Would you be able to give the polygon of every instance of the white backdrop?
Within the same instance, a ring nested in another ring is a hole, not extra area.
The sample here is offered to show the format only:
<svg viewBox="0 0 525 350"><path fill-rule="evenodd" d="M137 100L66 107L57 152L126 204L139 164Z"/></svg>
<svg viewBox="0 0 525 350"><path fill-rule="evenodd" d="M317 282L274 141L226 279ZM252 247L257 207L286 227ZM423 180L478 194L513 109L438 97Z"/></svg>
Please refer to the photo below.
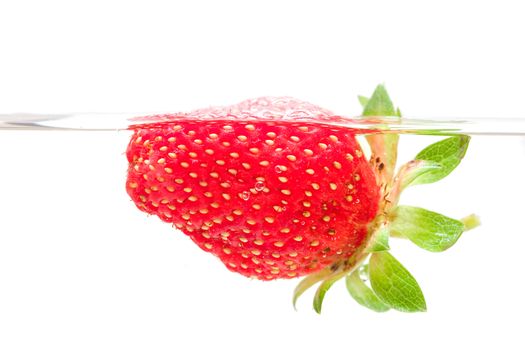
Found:
<svg viewBox="0 0 525 350"><path fill-rule="evenodd" d="M525 287L522 281L524 233L522 222L525 143L522 138L474 137L463 165L442 183L410 190L402 201L458 217L474 212L482 216L483 227L466 234L455 247L443 254L429 254L401 241L393 244L394 253L420 282L430 308L426 314L374 313L360 307L347 296L342 282L331 288L320 317L311 310L311 292L300 299L298 313L291 307L291 293L297 281L257 282L228 272L216 259L202 252L189 239L154 217L146 217L131 204L124 189L128 132L0 132L0 349L158 349L227 347L231 349L308 348L373 346L405 349L490 346L511 349L525 346L522 336ZM271 1L141 1L0 1L0 112L129 112L176 111L217 104L227 104L262 95L292 95L346 115L361 112L355 95L370 93L377 83L386 83L392 97L406 115L422 117L523 117L524 43L525 23L518 2L442 1L432 3L417 1ZM404 136L401 153L405 161L430 139Z"/></svg>

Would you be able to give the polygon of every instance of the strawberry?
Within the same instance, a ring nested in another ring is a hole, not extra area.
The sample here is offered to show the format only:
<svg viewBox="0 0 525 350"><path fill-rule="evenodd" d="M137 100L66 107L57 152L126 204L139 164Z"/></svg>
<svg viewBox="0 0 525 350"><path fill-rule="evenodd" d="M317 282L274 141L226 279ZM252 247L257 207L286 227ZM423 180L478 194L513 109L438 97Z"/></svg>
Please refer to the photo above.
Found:
<svg viewBox="0 0 525 350"><path fill-rule="evenodd" d="M450 249L463 232L479 225L478 217L471 215L459 221L421 208L399 204L400 194L409 186L437 182L456 168L465 154L470 138L464 135L452 136L429 146L396 171L398 134L366 131L371 154L367 159L355 136L364 131L348 127L349 121L317 106L291 98L258 98L227 107L201 109L188 113L157 115L137 119L127 151L129 165L126 186L128 194L139 209L173 225L192 239L200 248L217 256L230 270L255 279L268 280L305 276L294 292L294 302L309 287L320 283L314 298L314 309L320 313L325 292L338 280L346 276L347 291L360 304L378 312L394 309L409 312L427 310L424 297L415 279L389 252L389 237L406 238L422 248L434 252ZM354 121L355 125L371 124L374 130L386 130L389 123L400 118L399 109L395 109L384 87L380 85L370 98L360 97L364 120ZM390 116L384 120L376 116Z"/></svg>
<svg viewBox="0 0 525 350"><path fill-rule="evenodd" d="M127 151L129 163L127 190L137 207L147 213L156 215L188 235L199 247L219 257L227 268L246 276L264 280L302 276L344 261L351 257L367 238L367 226L375 217L378 209L380 192L376 177L355 137L356 131L345 127L316 123L315 117L329 118L330 113L318 107L288 98L277 99L261 98L221 110L202 110L186 115L169 115L152 117L149 124L136 128ZM301 116L301 121L293 121L289 111Z"/></svg>

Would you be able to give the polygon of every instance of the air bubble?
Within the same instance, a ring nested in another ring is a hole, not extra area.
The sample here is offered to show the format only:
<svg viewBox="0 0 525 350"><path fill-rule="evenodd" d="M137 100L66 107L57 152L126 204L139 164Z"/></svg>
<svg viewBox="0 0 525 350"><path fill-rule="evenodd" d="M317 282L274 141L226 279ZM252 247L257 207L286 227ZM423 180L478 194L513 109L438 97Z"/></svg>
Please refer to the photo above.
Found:
<svg viewBox="0 0 525 350"><path fill-rule="evenodd" d="M280 174L281 172L282 174L283 170L280 165L276 165L274 169L276 173Z"/></svg>
<svg viewBox="0 0 525 350"><path fill-rule="evenodd" d="M265 186L264 182L260 181L258 181L256 182L254 187L256 191L260 192L264 190Z"/></svg>
<svg viewBox="0 0 525 350"><path fill-rule="evenodd" d="M241 194L241 198L246 201L249 200L250 196L250 192L248 191L243 191Z"/></svg>

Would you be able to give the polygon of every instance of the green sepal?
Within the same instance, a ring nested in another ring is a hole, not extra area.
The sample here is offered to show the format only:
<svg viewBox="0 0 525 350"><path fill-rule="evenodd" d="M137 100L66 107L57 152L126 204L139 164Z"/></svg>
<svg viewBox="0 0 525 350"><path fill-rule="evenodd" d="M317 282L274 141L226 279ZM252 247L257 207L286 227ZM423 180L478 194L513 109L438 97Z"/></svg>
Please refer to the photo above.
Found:
<svg viewBox="0 0 525 350"><path fill-rule="evenodd" d="M365 116L395 116L396 112L395 108L383 84L379 84L376 88L372 95L368 100L364 108L362 115ZM361 104L365 101L362 97L359 97Z"/></svg>
<svg viewBox="0 0 525 350"><path fill-rule="evenodd" d="M390 231L388 226L381 226L374 235L374 242L367 248L367 252L372 252L385 251L390 249L388 239L389 241Z"/></svg>
<svg viewBox="0 0 525 350"><path fill-rule="evenodd" d="M399 192L401 192L406 188L413 184L417 183L418 179L428 173L437 170L441 169L441 165L436 162L425 160L412 160L401 167L398 172L396 177L399 182Z"/></svg>
<svg viewBox="0 0 525 350"><path fill-rule="evenodd" d="M368 97L363 96L359 95L358 98L359 102L364 109L368 103L369 99Z"/></svg>
<svg viewBox="0 0 525 350"><path fill-rule="evenodd" d="M394 309L405 312L417 312L426 311L426 303L422 292L415 278L388 252L377 252L372 254L369 263L369 272L371 287L378 297L386 304Z"/></svg>
<svg viewBox="0 0 525 350"><path fill-rule="evenodd" d="M435 212L420 208L408 206L397 206L391 214L392 220L390 226L391 231L396 235L404 236L423 249L433 252L440 252L446 250L455 244L465 229L465 225L461 221L450 218Z"/></svg>
<svg viewBox="0 0 525 350"><path fill-rule="evenodd" d="M379 133L366 136L367 142L369 143L374 163L378 176L382 183L388 183L392 177L394 172L397 159L397 147L399 138L399 134L392 134ZM398 116L398 110L396 110L384 86L379 84L369 99L358 97L362 105L366 102L362 113L363 117L371 117ZM381 130L381 125L377 125L377 128ZM383 126L382 128L386 130L388 126Z"/></svg>
<svg viewBox="0 0 525 350"><path fill-rule="evenodd" d="M339 278L335 278L337 279L331 279L323 281L318 288L314 297L313 302L313 307L315 311L319 314L321 313L322 308L322 304L326 293L331 287Z"/></svg>
<svg viewBox="0 0 525 350"><path fill-rule="evenodd" d="M299 298L304 292L317 283L325 279L329 275L330 271L326 270L322 270L318 272L310 275L309 275L300 281L300 283L296 287L293 294L293 306L296 310L296 303Z"/></svg>
<svg viewBox="0 0 525 350"><path fill-rule="evenodd" d="M366 307L374 311L379 312L384 312L389 311L390 307L381 301L370 287L368 287L364 281L360 278L360 272L357 270L352 273L346 276L346 286L349 293L353 298L357 302L361 305Z"/></svg>
<svg viewBox="0 0 525 350"><path fill-rule="evenodd" d="M433 162L439 164L440 168L432 170L423 175L418 177L412 184L423 184L432 183L440 180L445 177L457 167L466 153L470 139L470 137L466 135L460 135L447 138L431 145L422 150L415 158L417 160L424 160Z"/></svg>

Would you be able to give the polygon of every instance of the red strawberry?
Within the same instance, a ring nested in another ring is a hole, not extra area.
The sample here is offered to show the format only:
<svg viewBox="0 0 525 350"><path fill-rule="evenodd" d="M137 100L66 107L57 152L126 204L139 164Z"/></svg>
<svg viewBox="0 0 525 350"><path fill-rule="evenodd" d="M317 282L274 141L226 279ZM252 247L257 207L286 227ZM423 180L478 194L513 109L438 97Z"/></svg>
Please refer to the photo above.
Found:
<svg viewBox="0 0 525 350"><path fill-rule="evenodd" d="M367 227L375 217L379 207L380 191L375 175L355 138L355 130L318 122L331 119L330 112L304 102L288 98L275 99L262 98L248 101L231 107L199 110L189 114L167 115L150 117L149 123L136 126L127 153L129 164L127 191L138 208L150 214L154 214L182 231L203 249L217 255L229 269L249 277L266 280L295 277L312 273L333 264L334 270L356 252L367 240L368 232Z"/></svg>

